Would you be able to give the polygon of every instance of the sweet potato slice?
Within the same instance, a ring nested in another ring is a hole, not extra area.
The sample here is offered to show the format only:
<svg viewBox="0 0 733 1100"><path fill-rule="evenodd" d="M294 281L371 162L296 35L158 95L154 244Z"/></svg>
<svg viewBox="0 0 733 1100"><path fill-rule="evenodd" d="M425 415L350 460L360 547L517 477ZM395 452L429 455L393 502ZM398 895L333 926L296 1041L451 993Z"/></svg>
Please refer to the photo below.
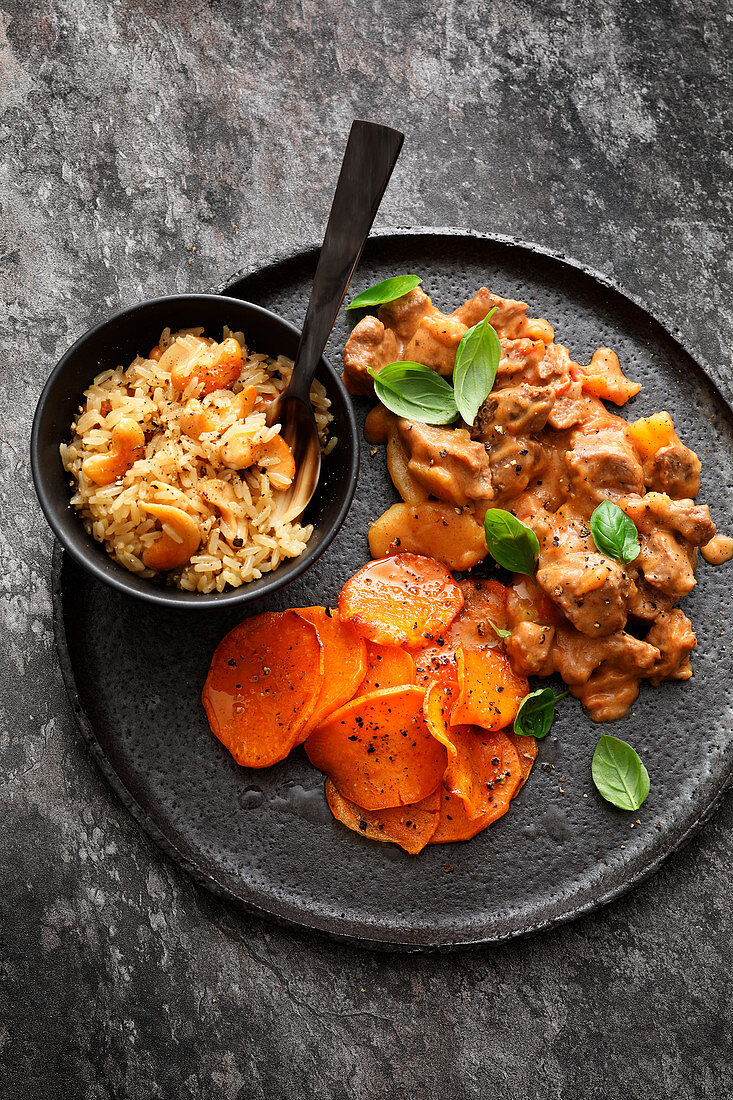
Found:
<svg viewBox="0 0 733 1100"><path fill-rule="evenodd" d="M329 615L324 607L315 607L295 609L295 613L314 627L320 644L323 662L323 674L320 692L313 712L300 733L298 743L302 742L328 716L351 699L367 671L366 643L350 623L343 623L336 611Z"/></svg>
<svg viewBox="0 0 733 1100"><path fill-rule="evenodd" d="M432 680L428 686L423 703L423 712L428 727L433 736L446 748L449 760L456 757L457 752L450 726L450 716L459 693L458 683L452 668L445 670L442 676Z"/></svg>
<svg viewBox="0 0 733 1100"><path fill-rule="evenodd" d="M369 811L420 802L441 783L447 761L446 750L432 735L425 722L422 710L424 693L420 688L405 686L378 691L356 698L329 717L305 742L305 749L312 763L328 775L344 797Z"/></svg>
<svg viewBox="0 0 733 1100"><path fill-rule="evenodd" d="M431 645L414 653L418 683L426 684L447 667L456 667L456 650L460 644L466 649L484 650L501 647L501 640L491 624L501 629L507 629L507 590L505 586L493 580L466 579L458 582L464 598L463 608L450 625Z"/></svg>
<svg viewBox="0 0 733 1100"><path fill-rule="evenodd" d="M538 753L537 740L536 738L515 733L511 730L506 730L506 735L512 743L517 753L521 769L521 780L517 792L526 782Z"/></svg>
<svg viewBox="0 0 733 1100"><path fill-rule="evenodd" d="M507 590L505 586L493 580L466 579L458 582L465 600L461 611L446 632L447 639L456 649L460 644L466 649L494 648L500 645L500 640L491 623L503 630L507 628Z"/></svg>
<svg viewBox="0 0 733 1100"><path fill-rule="evenodd" d="M410 502L393 505L369 527L369 549L373 557L379 558L402 551L428 556L439 561L451 570L466 570L472 568L485 558L487 553L484 531L471 512L457 512L453 506L436 501L406 499Z"/></svg>
<svg viewBox="0 0 733 1100"><path fill-rule="evenodd" d="M425 647L410 650L415 663L416 673L416 682L425 688L436 678L442 678L446 675L457 678L457 671L455 649L448 644L444 634L437 636L435 643Z"/></svg>
<svg viewBox="0 0 733 1100"><path fill-rule="evenodd" d="M358 689L357 695L365 695L381 689L415 684L415 663L410 653L403 648L366 641L366 674Z"/></svg>
<svg viewBox="0 0 733 1100"><path fill-rule="evenodd" d="M476 651L459 646L457 650L458 679L460 694L451 714L451 725L477 725L490 732L502 729L514 721L521 702L528 692L528 682L514 673L507 657L497 650L486 650Z"/></svg>
<svg viewBox="0 0 733 1100"><path fill-rule="evenodd" d="M463 606L463 596L460 588L444 566L429 558L405 553L370 562L355 574L344 586L339 601L339 612L343 620L352 622L367 639L383 644L416 646L431 640L449 625Z"/></svg>
<svg viewBox="0 0 733 1100"><path fill-rule="evenodd" d="M492 813L497 804L506 807L522 782L522 772L519 757L510 739L501 731L489 734L475 726L452 726L450 731L456 752L454 757L450 760L443 779L443 788L463 801L467 817L471 820Z"/></svg>
<svg viewBox="0 0 733 1100"><path fill-rule="evenodd" d="M285 758L299 740L300 734L314 710L320 694L323 675L321 663L322 650L314 626L291 610L283 613L265 613L243 621L224 637L214 653L202 694L202 699L212 731L241 765L256 768L267 767Z"/></svg>
<svg viewBox="0 0 733 1100"><path fill-rule="evenodd" d="M510 800L506 803L497 801L492 806L492 812L473 818L469 817L461 798L444 791L441 800L441 809L438 827L428 842L430 844L452 843L470 840L507 812Z"/></svg>
<svg viewBox="0 0 733 1100"><path fill-rule="evenodd" d="M335 818L345 826L371 839L397 844L410 854L417 854L426 846L438 826L441 800L439 788L417 804L373 811L365 810L342 796L331 781L327 779L325 787L327 802Z"/></svg>

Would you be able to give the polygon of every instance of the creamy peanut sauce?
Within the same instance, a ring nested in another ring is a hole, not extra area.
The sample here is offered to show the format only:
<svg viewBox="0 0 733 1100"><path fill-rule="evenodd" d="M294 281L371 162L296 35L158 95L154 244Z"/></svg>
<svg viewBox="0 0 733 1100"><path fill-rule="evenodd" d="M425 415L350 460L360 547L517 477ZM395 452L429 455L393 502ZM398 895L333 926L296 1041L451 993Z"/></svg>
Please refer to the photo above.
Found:
<svg viewBox="0 0 733 1100"><path fill-rule="evenodd" d="M709 562L719 564L733 557L733 539L716 534L707 506L695 504L701 466L698 456L678 439L669 413L658 413L630 422L606 410L603 400L622 406L641 389L625 377L613 350L598 348L587 366L574 362L546 320L528 318L527 304L493 295L485 287L451 314L442 314L419 288L357 323L344 348L344 382L354 395L373 392L368 367L377 371L394 360L417 361L449 377L462 335L495 308L491 323L500 338L502 353L495 384L473 424L450 429L399 418L381 407L370 412L365 429L370 442L386 442L389 471L399 494L418 511L422 502L435 498L482 521L488 507L508 509L534 530L540 544L536 578L517 577L509 605L510 635L503 644L516 673L544 677L557 672L596 722L622 717L636 699L641 681L685 680L691 676L690 654L697 644L690 620L674 605L694 587L698 547ZM630 516L639 531L640 553L628 566L598 552L590 533L590 515L603 499L611 499ZM429 527L423 524L425 544L412 550L431 555Z"/></svg>
<svg viewBox="0 0 733 1100"><path fill-rule="evenodd" d="M733 558L733 537L722 535L717 535L701 548L702 557L710 564L715 565L724 564Z"/></svg>

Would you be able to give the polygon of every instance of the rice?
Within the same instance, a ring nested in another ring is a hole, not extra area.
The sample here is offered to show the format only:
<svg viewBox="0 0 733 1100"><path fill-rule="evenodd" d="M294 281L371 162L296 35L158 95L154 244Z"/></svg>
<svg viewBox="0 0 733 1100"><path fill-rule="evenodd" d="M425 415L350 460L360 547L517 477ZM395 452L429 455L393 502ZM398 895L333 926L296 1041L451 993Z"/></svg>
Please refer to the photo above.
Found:
<svg viewBox="0 0 733 1100"><path fill-rule="evenodd" d="M275 508L282 477L272 469L278 460L263 452L280 429L266 427L264 408L288 385L294 362L283 356L272 358L248 352L243 333L224 329L223 341L236 340L242 352L242 366L237 380L209 394L194 372L180 390L170 380L176 355L187 371L214 361L222 345L206 339L201 328L162 332L157 351L160 359L137 356L128 367L102 371L88 388L71 429L71 440L60 447L61 460L71 479L71 504L78 510L86 530L123 567L141 577L161 580L187 591L209 593L256 580L282 563L303 553L314 528L277 519ZM170 547L183 545L180 530L145 510L146 505L169 505L188 515L187 526L200 532L200 543L184 564L162 574L144 563L150 548L167 534ZM82 466L86 459L111 453L114 428L133 420L145 435L136 458L124 473L109 484L98 484ZM327 436L332 417L325 388L315 380L310 392L322 449L328 454L337 441ZM259 458L246 468L234 469L223 463L229 453L224 446L235 438ZM257 388L256 407L242 418L233 411L232 399L248 385ZM207 430L199 432L191 428L192 409L200 415Z"/></svg>

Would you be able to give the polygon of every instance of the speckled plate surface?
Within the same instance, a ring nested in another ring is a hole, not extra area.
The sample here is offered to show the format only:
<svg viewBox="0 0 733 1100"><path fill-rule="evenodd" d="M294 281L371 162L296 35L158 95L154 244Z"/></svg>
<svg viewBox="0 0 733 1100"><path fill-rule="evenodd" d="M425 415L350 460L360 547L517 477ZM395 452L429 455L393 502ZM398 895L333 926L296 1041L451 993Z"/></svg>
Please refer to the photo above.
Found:
<svg viewBox="0 0 733 1100"><path fill-rule="evenodd" d="M323 798L323 781L299 748L279 766L259 772L241 770L209 731L199 697L211 654L222 634L241 618L236 612L172 613L144 605L96 582L57 552L54 579L56 636L64 676L81 730L106 777L135 817L168 854L205 886L265 916L372 946L409 949L456 948L495 942L565 920L603 904L653 872L708 817L729 781L733 762L732 705L733 617L729 616L731 569L699 565L697 589L682 604L696 626L698 641L692 681L643 690L629 715L610 729L638 749L652 776L651 796L636 815L620 813L601 801L591 784L590 759L601 729L584 716L576 700L565 699L528 782L505 817L469 843L429 848L417 858L357 836L333 821ZM733 414L700 366L649 314L591 271L519 243L455 231L384 231L369 242L355 279L354 292L394 273L418 272L436 304L449 311L483 285L530 303L532 315L547 317L575 358L585 362L599 344L615 347L628 374L644 386L627 410L633 417L664 407L672 413L680 436L699 453L703 463L701 502L708 502L719 525L730 530L733 495ZM348 519L326 556L266 607L335 602L343 581L367 559L367 525L395 499L382 450L364 449L359 487ZM260 303L298 324L304 314L316 253L310 250L236 277L227 292ZM326 355L337 364L349 325L342 313ZM360 424L369 405L358 401Z"/></svg>

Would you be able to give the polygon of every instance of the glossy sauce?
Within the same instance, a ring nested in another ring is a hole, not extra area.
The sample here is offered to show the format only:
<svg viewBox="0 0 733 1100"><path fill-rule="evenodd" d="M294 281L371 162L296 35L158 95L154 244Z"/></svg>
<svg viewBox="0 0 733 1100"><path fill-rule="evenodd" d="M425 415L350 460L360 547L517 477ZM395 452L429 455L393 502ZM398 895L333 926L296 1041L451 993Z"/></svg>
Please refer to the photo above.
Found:
<svg viewBox="0 0 733 1100"><path fill-rule="evenodd" d="M733 558L733 538L725 535L716 535L706 545L701 548L701 553L703 557L709 564L718 565L724 564Z"/></svg>

